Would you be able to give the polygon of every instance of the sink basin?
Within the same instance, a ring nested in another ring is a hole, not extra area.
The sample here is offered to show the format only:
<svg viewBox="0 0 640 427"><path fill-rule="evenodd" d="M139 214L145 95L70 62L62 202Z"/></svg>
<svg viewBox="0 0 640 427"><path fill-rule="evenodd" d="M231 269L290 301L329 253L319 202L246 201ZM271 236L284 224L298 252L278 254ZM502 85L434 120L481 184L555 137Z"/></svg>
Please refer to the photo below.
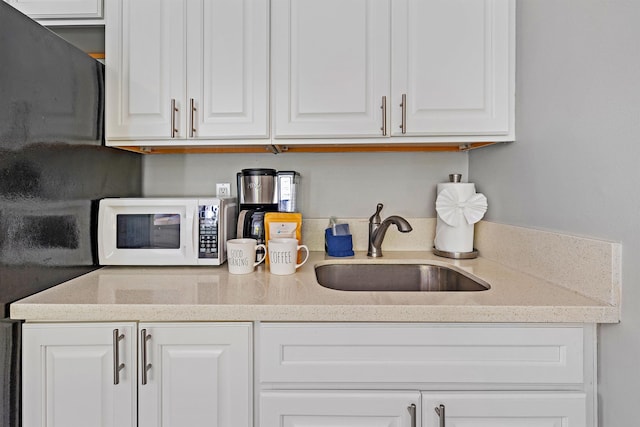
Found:
<svg viewBox="0 0 640 427"><path fill-rule="evenodd" d="M483 291L490 289L489 284L457 270L443 266L428 264L375 264L371 263L345 264L334 263L321 265L315 267L316 276L319 284L327 288L346 291L395 291L428 292L444 291L448 292Z"/></svg>

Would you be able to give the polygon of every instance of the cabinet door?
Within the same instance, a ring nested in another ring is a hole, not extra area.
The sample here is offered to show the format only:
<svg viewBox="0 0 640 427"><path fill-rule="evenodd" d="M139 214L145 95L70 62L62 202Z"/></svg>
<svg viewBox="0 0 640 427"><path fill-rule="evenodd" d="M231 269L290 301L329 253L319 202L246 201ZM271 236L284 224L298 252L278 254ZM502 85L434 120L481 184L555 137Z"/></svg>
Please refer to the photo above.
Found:
<svg viewBox="0 0 640 427"><path fill-rule="evenodd" d="M135 330L133 324L24 324L23 329L23 427L84 427L88 426L123 427L136 425L136 385ZM122 369L116 373L116 365L121 365Z"/></svg>
<svg viewBox="0 0 640 427"><path fill-rule="evenodd" d="M420 417L420 397L418 392L400 392L392 391L380 392L330 391L263 391L260 397L260 427L306 427L311 426L334 427L402 427L415 426ZM415 415L415 422L411 421Z"/></svg>
<svg viewBox="0 0 640 427"><path fill-rule="evenodd" d="M268 75L269 13L267 0L200 0L189 3L188 12L187 42L188 74L187 78L188 100L189 116L188 138L247 138L268 137Z"/></svg>
<svg viewBox="0 0 640 427"><path fill-rule="evenodd" d="M449 427L463 426L468 427L521 427L586 426L586 396L582 393L556 392L508 392L496 393L480 392L460 393L452 392L450 393L422 393L422 426L429 426L445 425ZM440 423L442 415L445 419L444 424ZM440 413L436 413L436 407Z"/></svg>
<svg viewBox="0 0 640 427"><path fill-rule="evenodd" d="M106 99L106 139L162 139L179 138L186 136L185 73L186 60L185 43L185 2L181 0L108 0L105 5Z"/></svg>
<svg viewBox="0 0 640 427"><path fill-rule="evenodd" d="M141 323L139 340L141 360L138 391L139 405L139 427L229 427L250 427L252 419L252 390L251 323L212 324L192 323L160 324ZM144 375L142 356L146 356L146 379ZM143 333L150 338L143 339Z"/></svg>
<svg viewBox="0 0 640 427"><path fill-rule="evenodd" d="M103 17L103 0L8 0L9 3L20 11L34 19L62 19L93 18L98 19Z"/></svg>
<svg viewBox="0 0 640 427"><path fill-rule="evenodd" d="M392 135L509 135L513 93L510 69L510 39L513 39L511 9L513 2L509 0L394 0L392 15ZM405 133L402 128L402 94L406 95L405 110Z"/></svg>
<svg viewBox="0 0 640 427"><path fill-rule="evenodd" d="M382 97L389 93L390 0L272 0L272 82L275 137L371 137L382 136L383 111L381 107Z"/></svg>

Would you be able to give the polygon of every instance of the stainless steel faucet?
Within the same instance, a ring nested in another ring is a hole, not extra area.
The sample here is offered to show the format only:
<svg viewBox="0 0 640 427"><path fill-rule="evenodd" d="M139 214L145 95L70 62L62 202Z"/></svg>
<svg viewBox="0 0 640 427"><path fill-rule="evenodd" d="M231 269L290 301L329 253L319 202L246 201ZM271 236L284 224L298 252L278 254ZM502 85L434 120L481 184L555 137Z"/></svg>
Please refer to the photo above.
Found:
<svg viewBox="0 0 640 427"><path fill-rule="evenodd" d="M368 252L367 256L372 257L383 257L381 246L388 228L391 224L395 224L397 228L400 232L405 233L412 231L412 227L407 220L399 216L391 216L382 221L380 217L380 213L383 207L383 203L377 203L376 212L369 218L369 227Z"/></svg>

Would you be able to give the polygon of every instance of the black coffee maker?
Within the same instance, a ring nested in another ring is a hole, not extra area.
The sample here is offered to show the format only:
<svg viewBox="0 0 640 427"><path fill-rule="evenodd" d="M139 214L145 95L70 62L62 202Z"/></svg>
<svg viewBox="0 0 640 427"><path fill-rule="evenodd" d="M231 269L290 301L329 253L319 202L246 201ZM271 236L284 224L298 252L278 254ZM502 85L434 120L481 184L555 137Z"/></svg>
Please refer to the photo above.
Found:
<svg viewBox="0 0 640 427"><path fill-rule="evenodd" d="M273 169L245 169L237 173L237 180L239 211L237 237L256 239L260 245L265 243L264 216L265 212L276 212L278 207L277 198L277 171Z"/></svg>
<svg viewBox="0 0 640 427"><path fill-rule="evenodd" d="M245 169L237 173L237 181L239 212L237 234L238 238L254 238L260 243L265 243L264 216L266 212L296 212L298 205L298 191L300 184L300 174L295 171L278 171L274 169L255 168L251 169Z"/></svg>

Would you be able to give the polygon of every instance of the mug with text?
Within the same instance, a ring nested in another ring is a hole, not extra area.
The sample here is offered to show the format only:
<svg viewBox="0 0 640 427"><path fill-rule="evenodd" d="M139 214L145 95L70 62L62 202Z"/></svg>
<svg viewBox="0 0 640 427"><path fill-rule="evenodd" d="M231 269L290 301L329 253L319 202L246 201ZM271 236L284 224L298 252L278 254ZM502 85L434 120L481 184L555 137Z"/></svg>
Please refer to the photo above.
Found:
<svg viewBox="0 0 640 427"><path fill-rule="evenodd" d="M271 274L282 275L289 275L295 273L296 269L303 265L307 260L309 256L309 248L305 245L299 245L297 239L293 238L275 238L269 240L267 246L269 254L269 266ZM304 259L301 263L297 264L298 252L301 248L306 251L306 255Z"/></svg>
<svg viewBox="0 0 640 427"><path fill-rule="evenodd" d="M257 240L244 238L246 239L233 239L227 241L227 261L229 273L234 274L247 274L253 272L255 267L265 260L266 256L266 249L265 245L257 243ZM257 251L260 247L263 249L262 257L255 261L257 258Z"/></svg>

